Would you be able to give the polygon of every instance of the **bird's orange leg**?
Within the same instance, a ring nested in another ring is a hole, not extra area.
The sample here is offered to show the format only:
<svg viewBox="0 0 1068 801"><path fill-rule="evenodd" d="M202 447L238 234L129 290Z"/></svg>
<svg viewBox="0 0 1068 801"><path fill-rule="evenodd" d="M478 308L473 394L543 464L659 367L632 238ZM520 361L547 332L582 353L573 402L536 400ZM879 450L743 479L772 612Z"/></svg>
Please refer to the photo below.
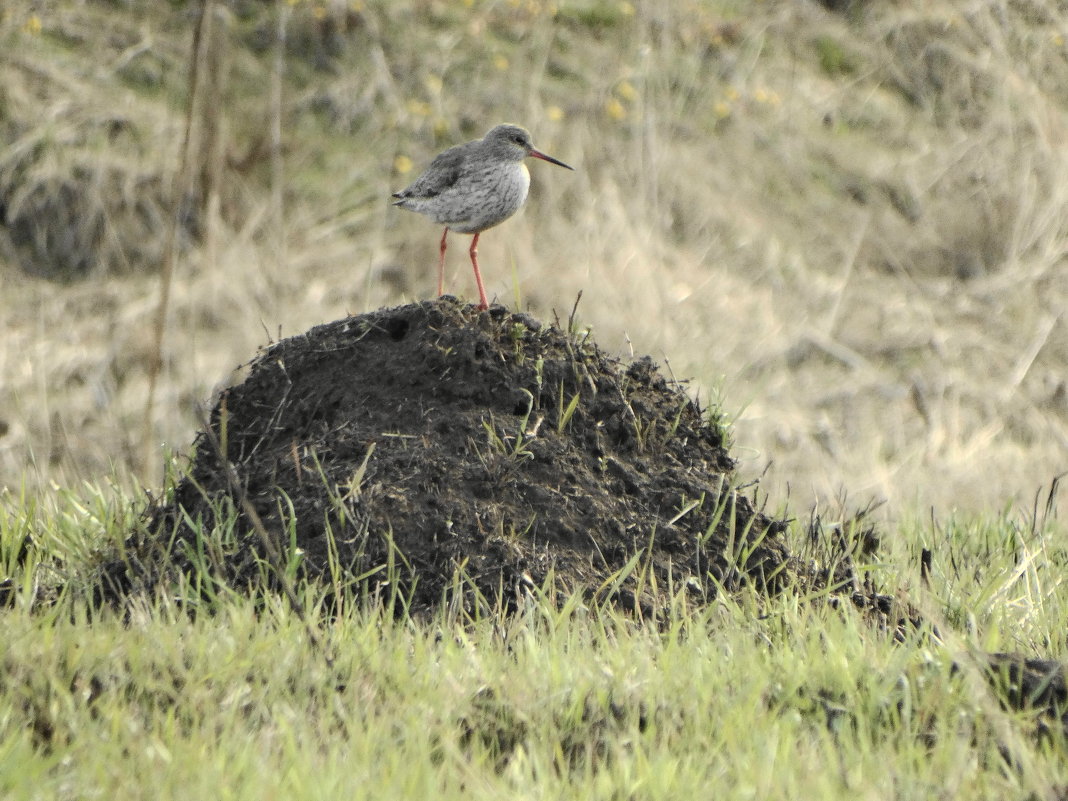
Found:
<svg viewBox="0 0 1068 801"><path fill-rule="evenodd" d="M477 243L481 232L474 234L469 252L473 267L480 298L480 303L478 307L481 311L488 309L488 302L478 264L477 257Z"/></svg>
<svg viewBox="0 0 1068 801"><path fill-rule="evenodd" d="M445 227L440 244L439 274L438 289L438 297L444 295L445 254L446 252L446 240L449 229Z"/></svg>

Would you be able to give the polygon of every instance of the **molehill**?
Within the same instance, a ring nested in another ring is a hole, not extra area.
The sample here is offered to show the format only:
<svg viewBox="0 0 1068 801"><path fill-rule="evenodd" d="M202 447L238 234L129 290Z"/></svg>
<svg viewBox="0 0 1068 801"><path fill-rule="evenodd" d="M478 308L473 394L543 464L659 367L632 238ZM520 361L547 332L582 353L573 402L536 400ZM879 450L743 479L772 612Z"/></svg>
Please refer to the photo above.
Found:
<svg viewBox="0 0 1068 801"><path fill-rule="evenodd" d="M292 590L304 579L321 584L329 609L331 598L381 601L398 614L425 615L446 604L469 612L511 610L543 592L558 603L578 595L593 604L613 603L647 620L658 620L681 595L695 606L749 584L768 594L794 583L831 602L854 604L878 628L900 639L917 630L940 642L937 630L923 621L903 591L884 596L853 567L850 554L858 549L870 559L879 540L859 515L854 526L825 528L814 518L807 539L829 539L824 560L790 556L781 536L787 524L757 511L736 486L723 425L645 358L625 364L604 354L584 335L494 306L483 312L446 298L338 320L267 347L250 365L246 380L222 393L195 445L189 470L150 508L118 558L103 566L99 600L114 602L159 593L194 603L228 590ZM1068 731L1068 681L1062 664L1028 655L997 653L964 662L981 668L1003 705L1041 711L1036 732Z"/></svg>
<svg viewBox="0 0 1068 801"><path fill-rule="evenodd" d="M771 592L791 579L795 563L780 538L786 522L766 517L736 488L724 430L715 410L703 410L679 385L666 379L648 357L625 363L603 353L586 335L495 306L482 313L448 297L338 320L268 346L251 364L246 379L222 393L195 445L189 472L147 513L145 523L127 544L126 557L105 570L109 595L153 591L193 573L235 588L305 577L402 604L407 611L431 610L448 598L460 598L468 610L480 604L513 606L529 593L580 593L594 602L612 601L640 614L656 616L681 591L698 602L749 583Z"/></svg>

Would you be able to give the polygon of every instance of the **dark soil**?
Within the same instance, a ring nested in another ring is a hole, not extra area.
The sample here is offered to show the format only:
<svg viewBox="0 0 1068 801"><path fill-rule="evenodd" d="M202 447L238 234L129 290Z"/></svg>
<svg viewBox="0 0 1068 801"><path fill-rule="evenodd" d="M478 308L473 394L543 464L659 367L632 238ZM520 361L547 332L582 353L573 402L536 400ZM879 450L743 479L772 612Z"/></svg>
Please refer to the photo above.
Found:
<svg viewBox="0 0 1068 801"><path fill-rule="evenodd" d="M191 469L164 501L154 506L144 529L128 543L126 559L107 568L108 594L157 589L200 564L218 581L237 588L284 574L358 586L359 591L401 600L415 610L434 608L458 586L468 607L477 600L508 605L550 583L555 592L579 591L653 616L680 590L700 600L749 582L770 591L789 579L791 560L779 536L786 523L761 515L735 487L723 427L645 357L627 364L606 355L585 337L496 306L485 313L446 298L338 320L269 346L252 364L245 382L224 391L197 441Z"/></svg>

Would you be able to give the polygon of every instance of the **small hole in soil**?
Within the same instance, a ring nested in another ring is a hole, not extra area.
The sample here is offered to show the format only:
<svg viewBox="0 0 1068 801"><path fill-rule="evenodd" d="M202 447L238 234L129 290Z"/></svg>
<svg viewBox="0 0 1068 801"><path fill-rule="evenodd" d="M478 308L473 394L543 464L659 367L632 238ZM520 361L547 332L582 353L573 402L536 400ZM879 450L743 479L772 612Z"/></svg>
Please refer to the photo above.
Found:
<svg viewBox="0 0 1068 801"><path fill-rule="evenodd" d="M410 325L409 320L399 317L395 317L385 321L384 326L385 330L393 341L401 341L408 333Z"/></svg>
<svg viewBox="0 0 1068 801"><path fill-rule="evenodd" d="M513 413L517 416L527 415L531 410L532 400L529 393L515 392L513 395Z"/></svg>

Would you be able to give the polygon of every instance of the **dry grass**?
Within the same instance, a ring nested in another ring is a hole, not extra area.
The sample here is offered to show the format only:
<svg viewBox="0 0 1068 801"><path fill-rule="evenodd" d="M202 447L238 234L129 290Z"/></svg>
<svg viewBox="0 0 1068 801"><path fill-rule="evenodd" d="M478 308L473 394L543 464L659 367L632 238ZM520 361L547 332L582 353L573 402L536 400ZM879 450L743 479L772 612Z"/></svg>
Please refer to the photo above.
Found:
<svg viewBox="0 0 1068 801"><path fill-rule="evenodd" d="M1023 500L1068 465L1068 325L1066 100L1068 15L1054 3L895 3L842 15L794 2L471 2L408 1L387 3L297 3L290 8L283 108L284 226L273 220L269 144L272 5L232 3L222 15L217 98L197 119L220 139L223 165L214 194L193 199L175 277L153 427L156 441L180 452L192 438L199 405L266 341L344 315L431 294L438 232L427 220L391 209L386 200L440 149L509 119L531 127L538 146L577 167L573 175L536 163L527 213L486 234L479 249L491 296L544 317L565 313L582 290L581 316L606 348L652 354L737 416L736 443L746 474L761 474L773 500L887 497L890 508L988 508ZM13 1L0 14L0 218L0 303L5 327L0 367L0 487L66 485L118 471L152 487L160 464L145 464L142 427L162 244L181 138L191 33L190 10L172 5ZM449 290L471 297L474 289L460 236L449 258ZM36 253L15 219L31 219L52 244Z"/></svg>

